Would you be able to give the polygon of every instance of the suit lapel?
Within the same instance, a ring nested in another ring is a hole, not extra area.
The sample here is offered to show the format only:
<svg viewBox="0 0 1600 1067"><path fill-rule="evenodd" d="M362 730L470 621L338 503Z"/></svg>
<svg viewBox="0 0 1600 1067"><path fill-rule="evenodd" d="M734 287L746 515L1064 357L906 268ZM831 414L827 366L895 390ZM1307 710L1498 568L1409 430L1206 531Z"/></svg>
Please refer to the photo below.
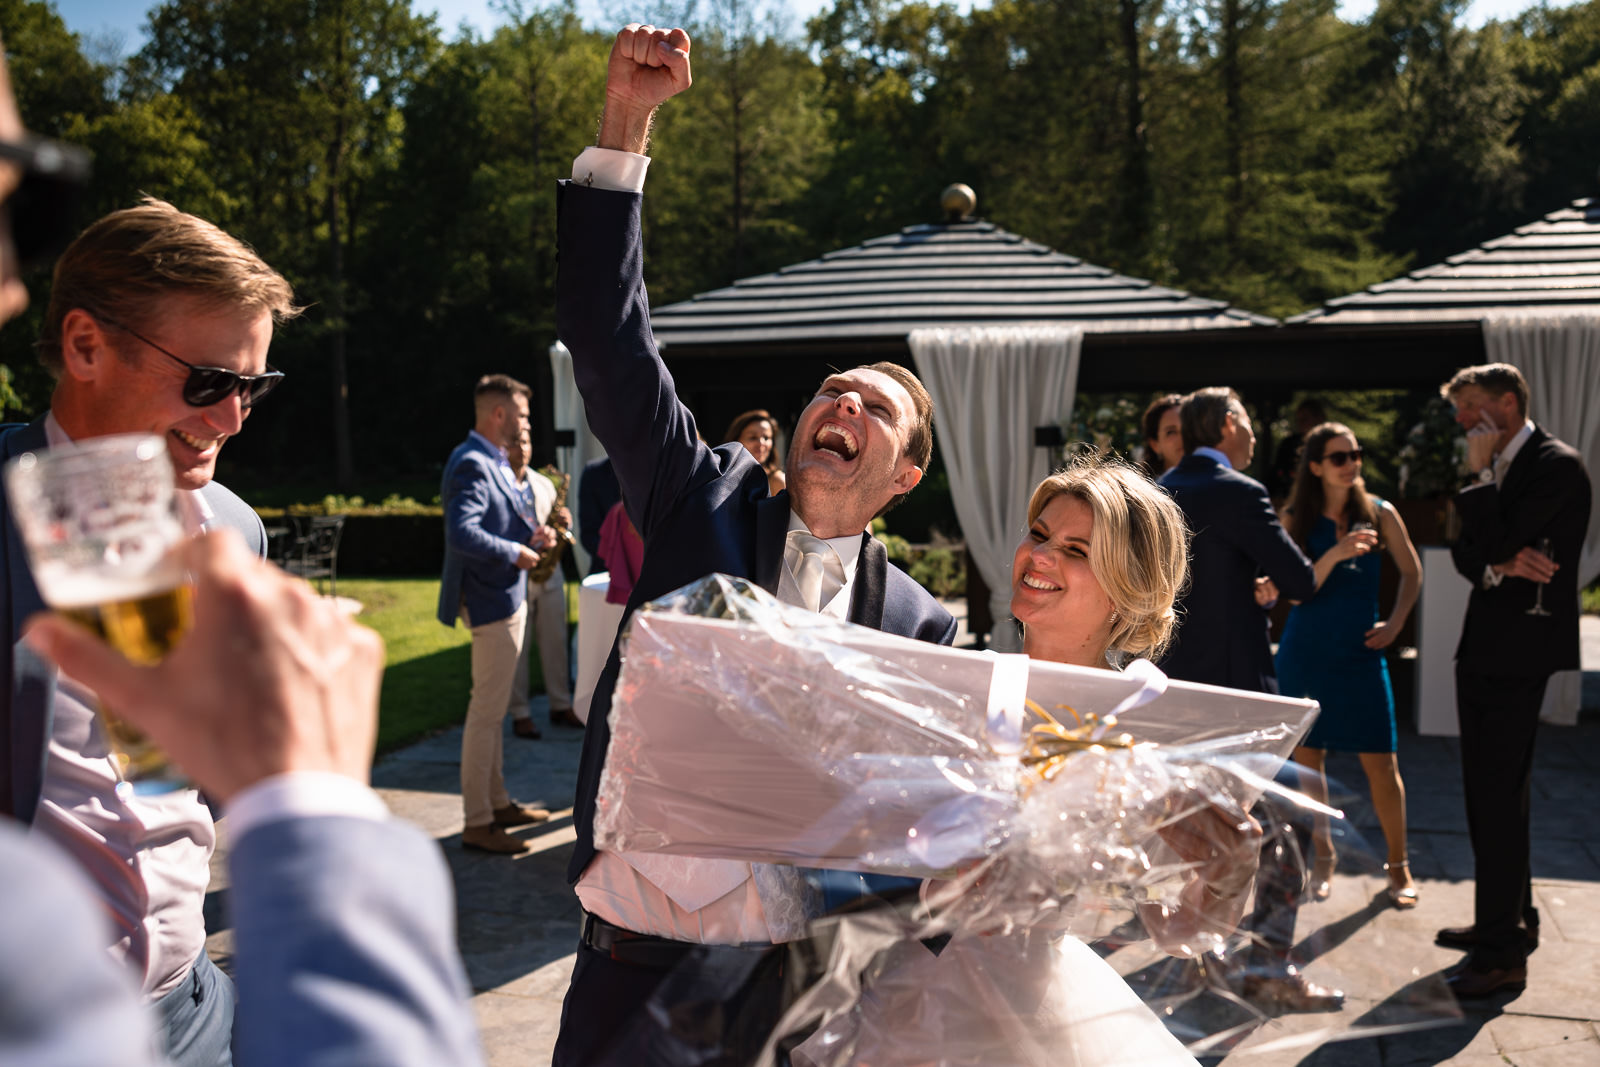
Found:
<svg viewBox="0 0 1600 1067"><path fill-rule="evenodd" d="M509 508L513 516L526 525L518 499L506 479L504 470L501 465L501 456L491 448L487 447L475 437L469 437L469 442L479 454L483 455L490 469L492 482ZM529 527L530 534L533 527Z"/></svg>
<svg viewBox="0 0 1600 1067"><path fill-rule="evenodd" d="M856 571L849 615L850 622L876 629L882 629L885 601L887 560L885 547L868 533L864 533L862 547Z"/></svg>
<svg viewBox="0 0 1600 1067"><path fill-rule="evenodd" d="M790 517L789 494L785 491L761 501L756 506L756 538L754 567L751 578L766 591L777 596Z"/></svg>
<svg viewBox="0 0 1600 1067"><path fill-rule="evenodd" d="M1517 493L1537 462L1538 454L1549 435L1536 424L1534 429L1517 453L1508 468L1502 481L1499 491L1502 495Z"/></svg>

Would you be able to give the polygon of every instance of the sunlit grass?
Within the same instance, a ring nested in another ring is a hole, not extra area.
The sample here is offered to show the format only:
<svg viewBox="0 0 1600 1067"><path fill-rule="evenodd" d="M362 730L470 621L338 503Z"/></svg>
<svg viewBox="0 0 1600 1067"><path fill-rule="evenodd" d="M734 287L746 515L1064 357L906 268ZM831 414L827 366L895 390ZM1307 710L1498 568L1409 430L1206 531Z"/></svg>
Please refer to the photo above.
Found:
<svg viewBox="0 0 1600 1067"><path fill-rule="evenodd" d="M388 751L463 721L470 691L470 635L462 624L447 629L435 617L439 585L437 578L348 578L340 576L338 594L358 600L363 605L357 620L377 631L387 644L386 669L381 689L378 752ZM537 652L530 660L530 693L542 692L543 682ZM569 587L569 606L576 598Z"/></svg>

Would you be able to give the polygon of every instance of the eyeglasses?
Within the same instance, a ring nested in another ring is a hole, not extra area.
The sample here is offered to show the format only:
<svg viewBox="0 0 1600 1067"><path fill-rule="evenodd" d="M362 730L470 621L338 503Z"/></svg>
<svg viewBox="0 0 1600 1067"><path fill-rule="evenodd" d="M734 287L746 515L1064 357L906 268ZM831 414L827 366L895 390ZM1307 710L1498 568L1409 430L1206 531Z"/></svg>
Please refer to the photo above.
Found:
<svg viewBox="0 0 1600 1067"><path fill-rule="evenodd" d="M98 320L125 332L188 369L189 374L183 388L183 399L190 405L196 407L208 407L228 398L236 392L240 395L242 408L250 408L275 388L285 375L269 365L264 373L256 375L241 374L225 368L196 365L186 361L125 325L101 316Z"/></svg>
<svg viewBox="0 0 1600 1067"><path fill-rule="evenodd" d="M27 136L17 141L0 141L0 159L19 165L22 171L21 181L5 203L19 264L25 268L36 266L48 260L67 246L73 234L76 211L90 176L90 153L78 146L36 137Z"/></svg>
<svg viewBox="0 0 1600 1067"><path fill-rule="evenodd" d="M1358 447L1352 450L1327 452L1322 456L1321 462L1329 463L1336 468L1342 468L1350 461L1361 462L1364 453L1362 449Z"/></svg>

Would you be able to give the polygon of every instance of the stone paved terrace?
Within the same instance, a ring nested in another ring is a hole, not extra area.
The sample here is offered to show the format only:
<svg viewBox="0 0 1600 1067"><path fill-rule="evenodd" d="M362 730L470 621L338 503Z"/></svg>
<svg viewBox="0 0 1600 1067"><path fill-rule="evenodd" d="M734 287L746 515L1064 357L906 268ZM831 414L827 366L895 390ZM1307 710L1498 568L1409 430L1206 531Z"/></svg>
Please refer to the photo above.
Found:
<svg viewBox="0 0 1600 1067"><path fill-rule="evenodd" d="M1302 909L1298 934L1311 978L1335 970L1346 979L1350 998L1342 1014L1279 1017L1233 1048L1221 1062L1228 1067L1403 1067L1438 1064L1467 1067L1591 1067L1600 1064L1600 828L1594 814L1600 791L1600 618L1585 617L1585 713L1578 726L1543 728L1533 777L1534 881L1543 920L1541 948L1530 958L1528 989L1471 1006L1455 1023L1419 1031L1298 1046L1284 1039L1311 1031L1340 1030L1419 990L1439 990L1438 973L1461 957L1432 943L1435 929L1471 921L1473 883L1454 740L1400 733L1400 760L1408 791L1412 864L1422 892L1420 906L1406 913L1383 907L1381 874L1340 871L1330 900ZM460 942L490 1063L496 1067L542 1067L549 1062L577 936L580 911L563 877L573 838L570 807L581 740L579 731L547 729L541 742L506 736L507 779L514 795L557 811L550 823L523 832L534 844L534 852L515 860L462 850L458 785L458 728L386 757L374 770L374 783L396 814L412 820L438 839L456 878ZM227 962L230 945L221 906L227 877L218 852L213 893L213 955ZM1356 759L1333 757L1329 770L1336 779L1365 786ZM1369 812L1354 804L1347 809L1362 831L1381 841ZM534 711L544 721L542 697Z"/></svg>

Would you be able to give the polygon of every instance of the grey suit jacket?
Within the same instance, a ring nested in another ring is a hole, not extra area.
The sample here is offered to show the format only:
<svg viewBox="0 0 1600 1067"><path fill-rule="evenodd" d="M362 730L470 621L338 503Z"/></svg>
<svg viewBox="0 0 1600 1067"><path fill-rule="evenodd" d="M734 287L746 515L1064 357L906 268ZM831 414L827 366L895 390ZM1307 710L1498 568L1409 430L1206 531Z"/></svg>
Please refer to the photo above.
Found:
<svg viewBox="0 0 1600 1067"><path fill-rule="evenodd" d="M234 1045L235 1062L242 1067L337 1065L341 1067L473 1067L484 1060L468 1004L470 991L455 944L451 881L436 844L406 822L335 817L285 819L255 828L234 843L230 859L239 994ZM140 1002L136 982L105 952L104 916L82 876L49 844L0 819L0 992L0 1063L45 1067L92 1064L102 1067L157 1067L150 1039L153 1019Z"/></svg>
<svg viewBox="0 0 1600 1067"><path fill-rule="evenodd" d="M5 610L0 611L0 815L9 815L25 823L31 822L40 793L51 728L55 671L18 642L25 619L44 609L4 493L0 493L0 575L4 575ZM265 532L260 518L241 499L215 481L199 490L216 517L216 525L233 527L258 556L265 555ZM29 424L0 426L0 465L23 453L48 448L43 418Z"/></svg>

